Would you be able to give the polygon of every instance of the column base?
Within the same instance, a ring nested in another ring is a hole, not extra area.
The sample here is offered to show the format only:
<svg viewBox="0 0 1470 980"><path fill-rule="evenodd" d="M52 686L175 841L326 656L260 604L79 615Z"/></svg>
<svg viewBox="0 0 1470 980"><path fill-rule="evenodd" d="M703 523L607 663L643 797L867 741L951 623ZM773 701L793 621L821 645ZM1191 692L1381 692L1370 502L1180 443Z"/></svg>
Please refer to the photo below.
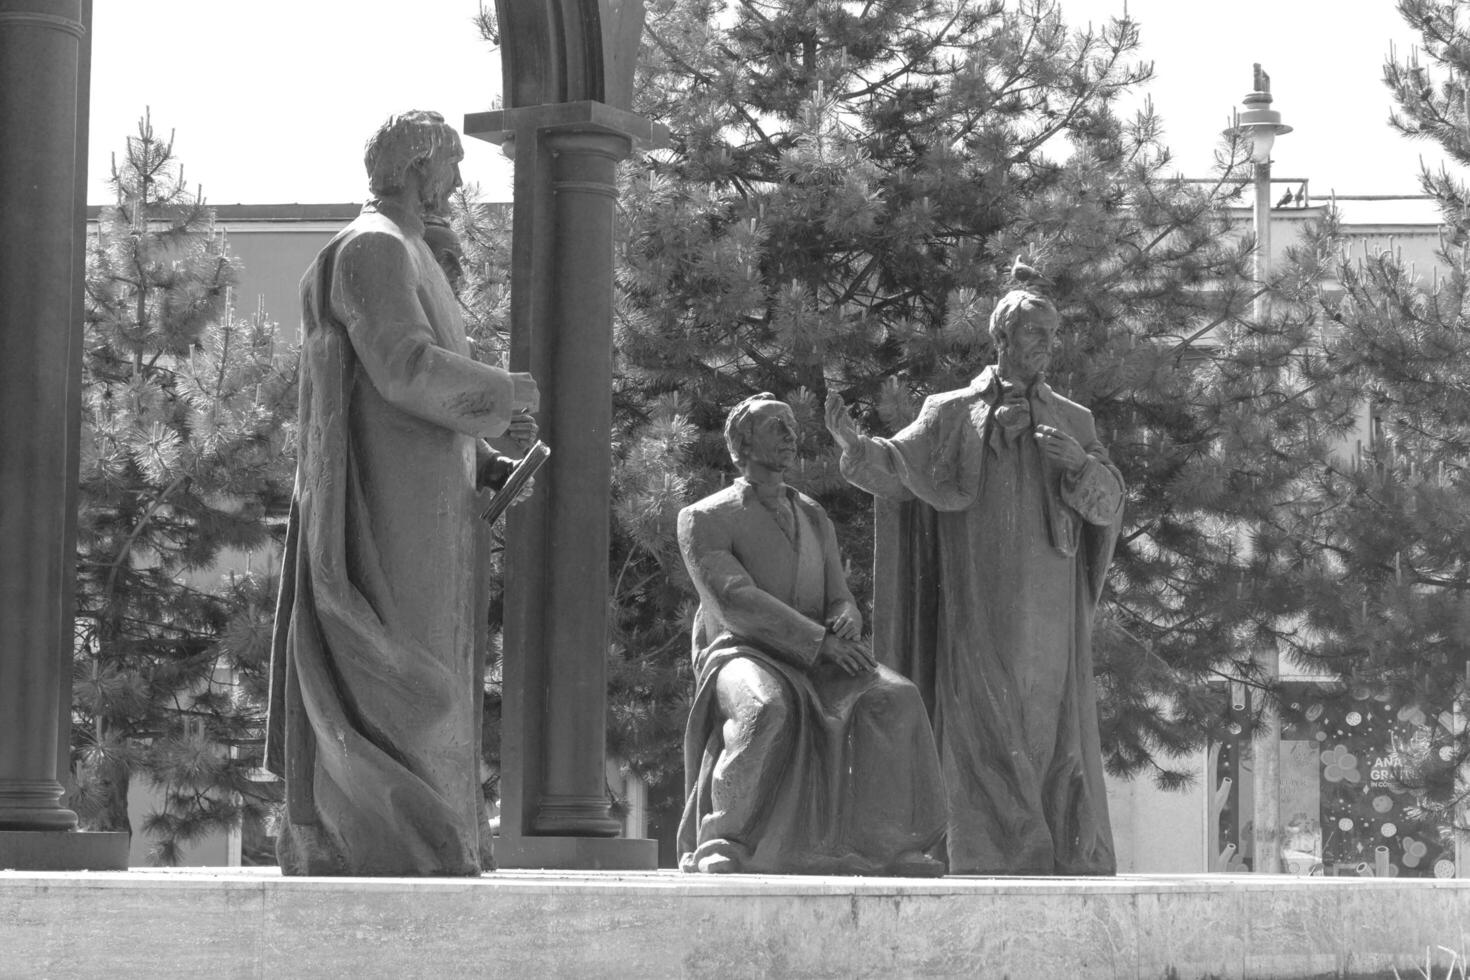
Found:
<svg viewBox="0 0 1470 980"><path fill-rule="evenodd" d="M536 834L575 837L580 836L609 838L618 836L622 830L622 823L611 816L609 800L606 795L562 796L545 798L541 801L532 825Z"/></svg>
<svg viewBox="0 0 1470 980"><path fill-rule="evenodd" d="M0 830L0 870L35 871L111 871L128 869L130 836L127 832L31 831Z"/></svg>
<svg viewBox="0 0 1470 980"><path fill-rule="evenodd" d="M37 831L46 833L72 831L79 825L76 813L62 806L60 801L65 789L56 779L11 779L0 780L0 830L14 830Z"/></svg>
<svg viewBox="0 0 1470 980"><path fill-rule="evenodd" d="M493 840L493 849L497 867L503 869L594 870L624 871L655 870L658 864L658 841L651 839L546 836L495 836Z"/></svg>

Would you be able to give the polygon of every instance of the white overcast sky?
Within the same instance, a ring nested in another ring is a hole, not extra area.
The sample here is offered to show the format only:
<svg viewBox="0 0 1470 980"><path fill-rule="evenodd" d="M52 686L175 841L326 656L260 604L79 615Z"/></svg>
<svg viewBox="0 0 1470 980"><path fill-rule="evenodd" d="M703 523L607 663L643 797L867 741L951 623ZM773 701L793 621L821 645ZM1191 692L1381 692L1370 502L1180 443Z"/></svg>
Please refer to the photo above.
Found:
<svg viewBox="0 0 1470 980"><path fill-rule="evenodd" d="M489 109L501 91L500 66L471 24L480 0L268 0L223 4L183 0L97 0L95 18L91 123L91 200L105 203L109 155L133 129L146 106L159 130L176 130L176 153L212 204L350 202L364 199L361 144L387 114L409 108L434 108L459 126L465 113ZM1314 198L1334 189L1341 194L1417 194L1418 157L1429 149L1396 136L1386 124L1391 102L1379 78L1391 40L1407 51L1414 41L1389 0L1125 0L1142 31L1143 56L1155 62L1156 78L1149 89L1179 169L1189 176L1206 176L1219 132L1250 87L1252 62L1261 61L1271 76L1275 106L1297 131L1277 141L1275 175L1310 178ZM480 183L490 199L508 199L510 167L494 146L468 140L464 178ZM1122 12L1124 0L1061 0L1065 16L1075 26Z"/></svg>

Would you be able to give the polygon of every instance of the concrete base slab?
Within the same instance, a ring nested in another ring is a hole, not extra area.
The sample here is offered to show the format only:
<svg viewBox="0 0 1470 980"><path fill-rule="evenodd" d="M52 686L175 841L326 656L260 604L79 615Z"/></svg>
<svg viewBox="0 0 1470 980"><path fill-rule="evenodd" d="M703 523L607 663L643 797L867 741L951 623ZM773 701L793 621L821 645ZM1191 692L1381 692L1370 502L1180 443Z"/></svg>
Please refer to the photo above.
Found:
<svg viewBox="0 0 1470 980"><path fill-rule="evenodd" d="M666 871L632 874L502 872L477 879L284 879L273 869L76 874L0 873L0 976L103 977L208 976L212 978L469 977L782 977L1237 978L1375 977L1445 975L1455 951L1470 951L1470 881L1232 876L1122 877L1115 879L898 879L682 875Z"/></svg>
<svg viewBox="0 0 1470 980"><path fill-rule="evenodd" d="M94 871L127 870L130 835L123 832L35 831L0 830L0 869L23 871Z"/></svg>
<svg viewBox="0 0 1470 980"><path fill-rule="evenodd" d="M498 869L637 871L654 870L658 864L657 841L650 839L543 836L506 836L494 837L493 850Z"/></svg>

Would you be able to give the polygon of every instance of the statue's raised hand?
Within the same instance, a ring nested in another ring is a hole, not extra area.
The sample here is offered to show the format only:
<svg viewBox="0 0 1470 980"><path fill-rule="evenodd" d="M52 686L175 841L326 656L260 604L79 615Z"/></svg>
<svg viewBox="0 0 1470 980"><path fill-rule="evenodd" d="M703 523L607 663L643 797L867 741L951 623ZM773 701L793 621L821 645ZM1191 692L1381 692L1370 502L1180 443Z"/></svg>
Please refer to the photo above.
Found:
<svg viewBox="0 0 1470 980"><path fill-rule="evenodd" d="M859 441L859 435L855 425L839 394L830 393L825 404L825 417L826 427L840 447L845 451L855 448Z"/></svg>

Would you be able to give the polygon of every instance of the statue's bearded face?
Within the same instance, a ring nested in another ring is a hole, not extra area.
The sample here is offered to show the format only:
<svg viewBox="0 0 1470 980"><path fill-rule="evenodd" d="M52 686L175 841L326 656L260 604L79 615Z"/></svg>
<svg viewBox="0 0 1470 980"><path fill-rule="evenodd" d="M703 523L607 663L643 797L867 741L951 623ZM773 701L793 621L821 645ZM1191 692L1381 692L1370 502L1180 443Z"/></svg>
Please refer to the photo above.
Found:
<svg viewBox="0 0 1470 980"><path fill-rule="evenodd" d="M452 147L442 147L436 150L426 159L418 164L422 178L420 185L420 202L426 213L446 213L449 199L454 190L462 185L459 163L462 158L462 152L456 144Z"/></svg>
<svg viewBox="0 0 1470 980"><path fill-rule="evenodd" d="M1040 377L1048 369L1059 324L1056 315L1043 308L1023 308L1009 332L1003 355L1003 373L1012 380L1028 384Z"/></svg>
<svg viewBox="0 0 1470 980"><path fill-rule="evenodd" d="M795 462L797 451L797 427L794 415L790 407L780 402L764 402L752 408L744 450L746 468L758 466L778 474L783 473Z"/></svg>

